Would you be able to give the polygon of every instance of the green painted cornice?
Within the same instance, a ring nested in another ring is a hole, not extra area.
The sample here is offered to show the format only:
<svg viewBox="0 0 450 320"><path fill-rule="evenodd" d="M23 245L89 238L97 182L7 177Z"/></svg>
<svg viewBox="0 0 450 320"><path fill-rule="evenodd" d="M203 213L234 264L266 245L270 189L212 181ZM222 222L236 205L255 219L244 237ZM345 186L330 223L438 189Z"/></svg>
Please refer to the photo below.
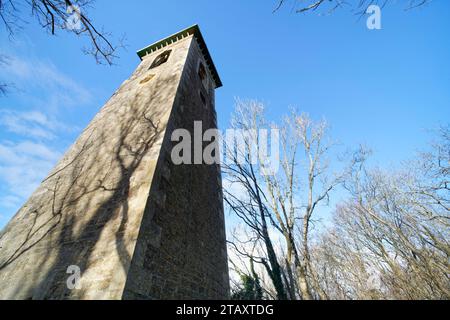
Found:
<svg viewBox="0 0 450 320"><path fill-rule="evenodd" d="M178 32L172 35L150 45L136 52L142 61L143 57L178 41L188 36L193 35L196 39L203 54L208 67L214 79L217 88L221 87L222 83L219 76L212 59L198 25L197 24Z"/></svg>

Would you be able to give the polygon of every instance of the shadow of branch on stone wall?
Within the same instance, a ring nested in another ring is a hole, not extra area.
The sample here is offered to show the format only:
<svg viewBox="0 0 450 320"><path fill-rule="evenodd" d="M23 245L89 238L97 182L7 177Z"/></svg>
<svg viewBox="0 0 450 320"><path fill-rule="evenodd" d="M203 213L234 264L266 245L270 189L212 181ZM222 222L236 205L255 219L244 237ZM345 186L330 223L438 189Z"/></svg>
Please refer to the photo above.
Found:
<svg viewBox="0 0 450 320"><path fill-rule="evenodd" d="M40 246L42 254L36 261L39 265L31 267L35 283L15 283L15 293L27 291L26 296L35 299L62 299L83 297L85 290L71 292L66 285L68 265L77 265L82 271L87 269L92 261L97 261L103 258L92 256L104 228L111 221L119 221L114 236L115 247L124 273L126 273L131 261L130 253L127 248L126 230L130 214L128 201L131 191L131 179L137 170L148 169L139 167L143 160L164 132L159 120L167 110L155 111L150 102L157 99L157 103L163 103L170 97L160 94L157 87L153 93L145 95L136 93L132 100L109 111L104 116L108 119L103 121L104 127L93 126L90 130L85 131L80 139L84 141L73 158L52 173L44 181L40 188L46 188L47 201L40 200L41 205L39 209L25 206L23 215L35 215L24 238L5 261L0 261L0 271L9 267L14 268L12 264L36 246ZM168 78L169 84L174 82Z"/></svg>
<svg viewBox="0 0 450 320"><path fill-rule="evenodd" d="M102 230L109 221L115 220L118 215L120 223L115 235L116 250L125 273L131 261L131 257L126 247L125 230L127 225L129 212L128 199L130 192L130 179L151 147L157 140L161 133L158 127L151 119L156 117L153 115L149 116L136 114L132 119L121 123L120 136L113 158L109 171L117 171L111 176L118 176L117 181L113 182L113 187L100 183L97 188L108 194L103 202L97 208L92 216L81 231L77 235L69 228L61 234L59 254L53 267L48 272L48 276L41 282L44 286L40 291L39 298L59 297L64 299L72 294L65 284L66 274L64 269L71 263L78 266L82 270L86 270L89 266L90 259L95 247L101 236ZM73 226L76 222L76 214L72 214L64 225ZM67 242L76 246L82 243L83 250L76 248L72 250L63 244ZM135 141L138 136L136 130L140 125L143 137L148 136ZM85 293L85 289L75 293L82 297ZM150 130L151 134L145 133Z"/></svg>

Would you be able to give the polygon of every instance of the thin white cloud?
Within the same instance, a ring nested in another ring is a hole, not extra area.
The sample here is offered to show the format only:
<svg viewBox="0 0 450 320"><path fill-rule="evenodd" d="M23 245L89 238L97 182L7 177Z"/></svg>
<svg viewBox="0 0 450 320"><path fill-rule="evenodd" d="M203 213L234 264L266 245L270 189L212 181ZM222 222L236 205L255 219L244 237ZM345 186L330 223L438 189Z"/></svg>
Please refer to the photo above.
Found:
<svg viewBox="0 0 450 320"><path fill-rule="evenodd" d="M37 111L28 111L30 112L25 112L21 114L24 120L37 123L38 124L44 126L49 126L47 127L53 126L52 122L50 121L49 120L47 116L41 112Z"/></svg>
<svg viewBox="0 0 450 320"><path fill-rule="evenodd" d="M15 145L15 151L19 154L27 156L34 157L48 161L56 162L60 158L60 153L50 148L46 145L29 141L23 141Z"/></svg>
<svg viewBox="0 0 450 320"><path fill-rule="evenodd" d="M2 206L6 208L9 208L14 209L21 205L22 199L22 198L17 196L11 195L6 195L8 196L1 197L0 200L2 202ZM4 216L0 214L0 221L3 217Z"/></svg>
<svg viewBox="0 0 450 320"><path fill-rule="evenodd" d="M42 112L40 111L28 111L20 112L12 110L0 110L0 126L5 130L9 132L24 136L24 137L51 140L57 137L58 132L72 132L77 127L73 127L63 124L54 117L51 118Z"/></svg>
<svg viewBox="0 0 450 320"><path fill-rule="evenodd" d="M8 221L38 186L62 155L61 141L67 138L67 133L72 133L80 129L72 123L60 121L67 109L91 104L93 95L81 84L62 72L52 63L36 59L31 55L24 58L10 53L6 53L9 58L9 64L2 71L2 78L14 84L16 90L12 91L2 102L6 102L9 106L0 106L0 162L0 215L0 228Z"/></svg>
<svg viewBox="0 0 450 320"><path fill-rule="evenodd" d="M88 103L92 98L92 93L83 86L57 69L55 65L49 62L45 62L31 59L23 59L17 56L9 56L9 60L4 69L4 76L18 85L20 89L25 90L30 86L39 88L51 94L52 98L60 102L60 107L66 107Z"/></svg>
<svg viewBox="0 0 450 320"><path fill-rule="evenodd" d="M56 162L61 157L61 153L45 145L31 141L23 141L18 143L6 142L0 144L0 179L8 189L8 192L0 198L4 207L6 202L10 204L12 197L23 199L27 197L34 191L45 176L49 172Z"/></svg>
<svg viewBox="0 0 450 320"><path fill-rule="evenodd" d="M47 118L43 113L31 111L32 112L19 112L8 110L0 110L0 124L6 131L20 135L28 137L46 139L53 139L55 138L53 125L49 122Z"/></svg>

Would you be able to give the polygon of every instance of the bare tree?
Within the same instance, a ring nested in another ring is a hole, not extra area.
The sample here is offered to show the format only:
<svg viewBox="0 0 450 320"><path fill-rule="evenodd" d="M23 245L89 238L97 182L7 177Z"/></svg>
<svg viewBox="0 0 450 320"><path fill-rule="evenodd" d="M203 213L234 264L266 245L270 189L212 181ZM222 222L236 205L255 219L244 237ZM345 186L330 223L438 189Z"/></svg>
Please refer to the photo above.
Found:
<svg viewBox="0 0 450 320"><path fill-rule="evenodd" d="M271 280L276 292L277 299L283 300L288 299L283 281L281 266L271 237L269 233L270 223L272 217L267 204L267 198L261 184L260 168L254 161L253 154L246 150L251 150L258 137L251 131L262 126L263 124L261 105L255 102L247 104L238 102L236 113L233 118L232 123L233 128L237 130L242 130L250 134L244 136L242 141L243 145L236 149L229 145L227 147L227 156L231 161L225 162L222 166L229 185L237 184L242 191L242 194L235 194L226 188L224 190L224 200L229 207L246 225L251 230L253 238L251 238L253 243L251 252L245 251L245 246L238 245L239 239L231 242L233 248L241 255L246 256L251 262L263 265ZM255 256L255 246L262 244L263 256Z"/></svg>
<svg viewBox="0 0 450 320"><path fill-rule="evenodd" d="M435 144L432 151L420 154L418 158L397 170L366 169L364 156L347 181L346 186L352 196L337 208L333 229L326 233L315 257L316 268L321 269L321 283L333 298L372 299L446 299L450 297L449 265L450 245L448 241L449 237L450 201L449 195L450 143L448 127L442 129L440 143Z"/></svg>
<svg viewBox="0 0 450 320"><path fill-rule="evenodd" d="M6 95L7 91L8 91L8 87L11 85L7 83L0 79L0 96L5 95ZM1 55L0 53L0 68L4 67L8 62L8 59L6 55Z"/></svg>
<svg viewBox="0 0 450 320"><path fill-rule="evenodd" d="M370 5L377 5L381 7L385 6L392 1L388 0L355 0L351 1L345 0L312 0L300 1L278 0L275 8L274 9L274 13L290 3L294 10L298 13L313 12L319 9L323 8L329 13L341 8L348 8L356 13L361 15L365 13L367 9ZM431 1L429 0L404 0L406 10L412 9L423 5Z"/></svg>
<svg viewBox="0 0 450 320"><path fill-rule="evenodd" d="M96 26L87 14L88 10L94 2L93 0L24 0L20 1L6 0L0 1L0 20L10 36L21 30L26 22L23 18L25 12L29 12L37 21L42 27L52 35L56 34L57 30L64 30L79 36L84 36L89 39L90 45L83 49L86 54L90 54L95 58L97 63L105 63L111 65L116 57L116 51L123 44L113 44L110 39L111 35Z"/></svg>
<svg viewBox="0 0 450 320"><path fill-rule="evenodd" d="M412 161L403 164L397 169L368 168L367 161L371 152L362 147L354 153L348 166L335 173L336 162L325 122L314 122L306 115L293 112L278 126L266 124L263 113L264 105L256 101L237 101L237 110L233 119L234 128L246 129L245 148L239 148L224 166L226 186L224 191L226 204L248 230L233 236L230 248L246 267L246 285L254 286L257 279L265 296L286 299L446 299L450 297L449 233L450 221L449 175L450 169L450 135L448 126L440 129L440 139L429 152L422 153ZM249 151L260 148L260 138L256 129L271 128L279 130L281 147L280 170L272 174L267 171L262 158ZM328 203L331 192L340 185L348 192L348 197L337 205L331 227L313 233L319 205ZM258 279L263 279L262 271L268 274L271 281L269 285Z"/></svg>
<svg viewBox="0 0 450 320"><path fill-rule="evenodd" d="M320 204L326 203L332 190L342 181L342 175L330 175L327 157L333 144L327 141L327 124L323 121L315 124L306 114L298 114L293 111L283 122L280 128L272 124L271 128L280 130L281 144L281 169L274 173L268 172L264 164L266 159L260 158L260 153L253 157L249 151L253 148L260 148L260 143L257 130L268 126L263 117L263 105L256 101L247 101L243 102L238 100L234 124L234 128L244 129L248 132L245 151L249 153L232 157L232 162L224 164L226 178L229 184L237 184L243 187L245 196L240 197L232 192L233 188L229 190L225 189L225 200L233 212L254 231L255 237L246 240L249 242L262 240L265 244L266 254L279 274L274 285L284 289L286 296L290 299L312 299L317 297L323 299L327 298L319 283L311 262L310 253L310 236L313 219ZM274 234L279 234L284 241L278 251L274 249ZM246 159L245 166L239 163L238 159ZM247 251L245 255L251 259L252 254ZM259 257L258 262L263 263L264 260ZM268 269L269 276L274 271Z"/></svg>
<svg viewBox="0 0 450 320"><path fill-rule="evenodd" d="M327 125L325 121L315 123L305 114L298 114L294 111L284 119L281 129L281 146L282 150L281 171L279 175L265 175L265 183L270 201L270 207L275 218L273 225L284 236L286 248L286 266L291 297L295 299L294 290L296 284L303 299L312 299L316 295L322 299L326 299L326 295L319 285L314 269L311 264L310 251L310 241L311 225L318 206L328 201L330 193L342 180L342 175L333 176L329 171L329 165L327 160L328 154L333 145L332 141L327 141Z"/></svg>

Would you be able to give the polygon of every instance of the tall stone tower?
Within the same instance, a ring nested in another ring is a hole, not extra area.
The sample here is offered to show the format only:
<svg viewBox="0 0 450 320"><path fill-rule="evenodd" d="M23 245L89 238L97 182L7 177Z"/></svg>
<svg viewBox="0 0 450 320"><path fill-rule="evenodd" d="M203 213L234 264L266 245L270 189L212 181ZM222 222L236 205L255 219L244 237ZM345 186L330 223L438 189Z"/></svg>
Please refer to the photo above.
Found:
<svg viewBox="0 0 450 320"><path fill-rule="evenodd" d="M130 78L123 83L92 121L62 159L0 234L0 299L227 299L229 290L226 246L220 170L220 165L175 165L171 158L173 129L182 128L194 132L194 121L202 121L204 130L217 127L214 92L221 82L198 26L192 26L137 52L142 61Z"/></svg>

